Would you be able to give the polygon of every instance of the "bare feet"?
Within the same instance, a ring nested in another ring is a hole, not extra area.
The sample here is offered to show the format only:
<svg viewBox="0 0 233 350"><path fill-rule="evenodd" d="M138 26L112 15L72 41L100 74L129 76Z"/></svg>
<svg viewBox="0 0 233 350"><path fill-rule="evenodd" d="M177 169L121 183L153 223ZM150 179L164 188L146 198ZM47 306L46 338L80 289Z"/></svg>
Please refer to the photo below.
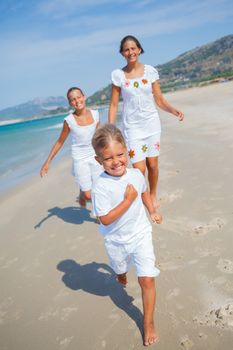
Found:
<svg viewBox="0 0 233 350"><path fill-rule="evenodd" d="M153 323L147 323L149 324L144 323L144 346L148 346L153 344L159 341L159 336L156 331Z"/></svg>
<svg viewBox="0 0 233 350"><path fill-rule="evenodd" d="M118 274L117 277L118 282L124 285L124 287L127 283L127 277L126 273L122 273L124 274Z"/></svg>
<svg viewBox="0 0 233 350"><path fill-rule="evenodd" d="M80 206L85 208L86 206L86 200L84 196L83 192L80 191L80 195L79 196L78 201L80 205Z"/></svg>

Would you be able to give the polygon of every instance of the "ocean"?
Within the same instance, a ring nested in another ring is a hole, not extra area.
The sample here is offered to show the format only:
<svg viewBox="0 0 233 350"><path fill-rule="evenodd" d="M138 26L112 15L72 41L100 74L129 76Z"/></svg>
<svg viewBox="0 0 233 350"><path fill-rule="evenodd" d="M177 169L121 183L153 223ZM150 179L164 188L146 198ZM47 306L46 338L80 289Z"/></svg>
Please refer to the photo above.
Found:
<svg viewBox="0 0 233 350"><path fill-rule="evenodd" d="M4 125L0 126L0 194L34 176L39 174L42 165L46 159L52 147L59 136L62 129L64 117L68 114L61 115L20 122L14 124ZM59 161L65 156L70 155L70 138L69 136L59 153L55 157L52 162L54 164ZM103 123L107 122L107 114L108 110L105 108L99 108L100 118L100 122Z"/></svg>

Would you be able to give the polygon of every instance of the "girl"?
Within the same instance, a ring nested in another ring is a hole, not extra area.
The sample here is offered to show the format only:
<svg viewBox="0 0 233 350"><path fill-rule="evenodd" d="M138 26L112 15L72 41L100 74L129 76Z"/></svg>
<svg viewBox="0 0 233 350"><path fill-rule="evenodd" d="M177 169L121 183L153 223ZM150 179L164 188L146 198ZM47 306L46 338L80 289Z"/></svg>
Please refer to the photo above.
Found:
<svg viewBox="0 0 233 350"><path fill-rule="evenodd" d="M67 91L67 96L70 106L74 108L74 112L68 115L64 120L63 128L59 137L52 149L47 159L43 165L40 172L41 177L48 172L49 166L51 161L63 145L69 134L71 134L72 140L72 145L71 147L73 163L73 173L75 177L75 180L78 184L80 188L79 202L81 206L86 206L86 201L91 199L91 187L93 179L101 173L102 169L94 157L95 153L91 143L92 136L99 125L99 112L96 110L91 110L87 109L85 104L86 98L80 87L72 87Z"/></svg>
<svg viewBox="0 0 233 350"><path fill-rule="evenodd" d="M156 191L158 179L158 158L160 151L160 136L161 130L160 121L156 105L175 116L182 122L184 114L170 105L162 95L158 81L159 77L157 70L153 67L139 62L139 56L144 53L142 46L134 36L128 35L122 39L120 46L120 52L125 59L127 63L124 68L112 71L112 92L108 117L109 123L115 123L117 110L120 95L122 92L123 104L123 131L127 144L129 156L134 167L140 169L144 175L147 168L148 172L148 177L150 193L155 206L158 207L156 195Z"/></svg>
<svg viewBox="0 0 233 350"><path fill-rule="evenodd" d="M110 264L116 274L119 282L126 285L127 281L126 275L132 261L136 268L139 284L141 288L144 316L144 346L150 345L158 340L158 335L154 326L154 312L156 295L154 278L159 275L159 271L155 266L155 258L151 234L152 228L145 211L144 205L145 205L153 222L160 223L162 219L155 209L149 193L146 188L145 179L141 172L137 169L127 169L127 150L123 136L120 131L114 125L108 124L97 129L93 137L92 143L96 153L96 159L103 167L105 171L99 176L92 189L92 195L93 211L100 221L100 232L104 237L106 249L110 260Z"/></svg>

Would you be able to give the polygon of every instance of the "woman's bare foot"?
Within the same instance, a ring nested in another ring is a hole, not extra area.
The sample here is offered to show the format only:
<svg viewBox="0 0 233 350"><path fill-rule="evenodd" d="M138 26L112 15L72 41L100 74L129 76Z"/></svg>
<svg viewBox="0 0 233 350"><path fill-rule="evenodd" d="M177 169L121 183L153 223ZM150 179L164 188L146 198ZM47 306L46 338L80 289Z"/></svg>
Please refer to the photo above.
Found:
<svg viewBox="0 0 233 350"><path fill-rule="evenodd" d="M159 336L156 331L153 323L144 323L144 346L148 346L153 344L159 341Z"/></svg>
<svg viewBox="0 0 233 350"><path fill-rule="evenodd" d="M127 274L125 273L121 274L118 274L117 277L118 282L124 285L124 287L127 283Z"/></svg>
<svg viewBox="0 0 233 350"><path fill-rule="evenodd" d="M80 192L79 196L78 201L80 205L80 206L85 208L86 206L86 200L84 196L83 192Z"/></svg>

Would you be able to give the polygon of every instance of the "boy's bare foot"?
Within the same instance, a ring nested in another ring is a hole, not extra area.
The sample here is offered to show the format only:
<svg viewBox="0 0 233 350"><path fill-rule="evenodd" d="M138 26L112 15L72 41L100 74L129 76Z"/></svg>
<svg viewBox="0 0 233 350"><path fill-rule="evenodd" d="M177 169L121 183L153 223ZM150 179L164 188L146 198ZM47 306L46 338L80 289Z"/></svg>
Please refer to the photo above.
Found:
<svg viewBox="0 0 233 350"><path fill-rule="evenodd" d="M144 346L148 346L153 344L159 341L159 336L156 331L153 323L150 323L146 324L145 322L144 327Z"/></svg>
<svg viewBox="0 0 233 350"><path fill-rule="evenodd" d="M118 282L124 285L128 284L127 283L127 274L125 273L121 274L118 274L117 277Z"/></svg>
<svg viewBox="0 0 233 350"><path fill-rule="evenodd" d="M86 206L86 199L85 199L83 194L81 191L80 194L78 198L78 201L80 205L81 206L85 208Z"/></svg>

